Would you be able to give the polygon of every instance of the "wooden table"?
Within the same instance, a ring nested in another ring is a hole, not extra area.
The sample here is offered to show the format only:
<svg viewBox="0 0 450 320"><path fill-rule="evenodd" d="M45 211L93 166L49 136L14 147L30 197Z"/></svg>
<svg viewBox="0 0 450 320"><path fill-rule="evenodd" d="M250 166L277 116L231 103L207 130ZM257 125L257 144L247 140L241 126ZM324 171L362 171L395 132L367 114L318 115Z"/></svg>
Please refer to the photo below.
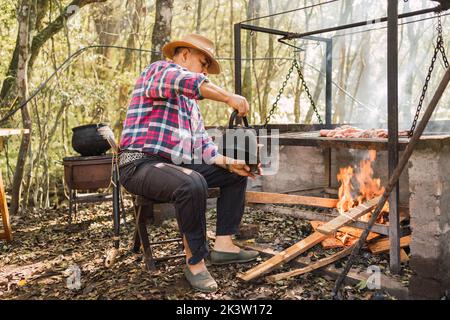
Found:
<svg viewBox="0 0 450 320"><path fill-rule="evenodd" d="M1 171L0 169L0 210L3 228L3 231L0 231L0 239L4 239L8 242L12 241L12 232L10 224L8 207L4 187ZM29 134L29 129L8 129L0 128L0 152L3 150L4 144L3 140L5 136L24 134Z"/></svg>

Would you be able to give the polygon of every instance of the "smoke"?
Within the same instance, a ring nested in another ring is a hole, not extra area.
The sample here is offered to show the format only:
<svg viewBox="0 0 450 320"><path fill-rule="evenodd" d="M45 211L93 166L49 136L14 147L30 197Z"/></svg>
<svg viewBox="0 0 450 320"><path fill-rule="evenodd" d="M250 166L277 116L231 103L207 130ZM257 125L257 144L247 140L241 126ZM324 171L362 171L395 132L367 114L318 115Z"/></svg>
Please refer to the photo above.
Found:
<svg viewBox="0 0 450 320"><path fill-rule="evenodd" d="M261 26L294 32L305 32L363 21L368 21L365 26L324 33L317 36L333 39L333 117L336 123L350 123L366 129L377 128L387 128L388 103L387 98L387 71L387 23L372 23L387 15L387 1L371 0L343 0L311 8L307 10L295 11L273 17L272 26L269 17L250 22ZM398 106L399 130L405 130L410 128L430 63L436 40L437 19L435 14L429 14L399 19L399 64L398 77L399 93ZM325 77L318 74L325 60L324 45L308 40L290 42L302 48L301 59L303 63L305 79L312 93L317 89L319 80L323 85ZM399 2L399 14L435 7L436 3L427 0L417 1ZM443 73L442 58L438 58L424 103L426 107ZM317 1L307 0L300 4L287 0L274 1L276 13L318 3ZM450 119L449 96L445 94L432 120ZM274 117L281 122L291 122L293 118L293 110L287 107ZM444 43L448 46L450 37L448 26L450 21L444 12L442 17ZM319 94L314 94L320 112L323 113L325 105L325 85ZM305 94L301 93L301 120L303 120L310 106ZM280 106L294 105L294 98L287 89ZM293 57L293 49L280 44L280 56ZM259 0L261 10L259 16L269 15L267 1ZM285 77L282 71L273 81L281 84ZM449 131L443 122L439 130ZM274 89L271 94L271 101L277 93Z"/></svg>

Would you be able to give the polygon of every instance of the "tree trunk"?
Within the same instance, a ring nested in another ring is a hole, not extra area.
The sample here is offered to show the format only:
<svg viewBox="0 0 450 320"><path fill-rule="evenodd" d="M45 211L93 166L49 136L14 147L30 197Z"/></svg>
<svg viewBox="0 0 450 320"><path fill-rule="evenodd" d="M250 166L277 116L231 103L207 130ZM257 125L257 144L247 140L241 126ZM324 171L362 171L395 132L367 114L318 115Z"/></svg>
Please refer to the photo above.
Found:
<svg viewBox="0 0 450 320"><path fill-rule="evenodd" d="M352 95L354 97L356 97L360 87L362 78L365 71L366 63L367 65L366 59L368 55L367 50L368 52L369 45L371 41L371 34L369 33L362 43L361 48L360 54L358 54L359 60L359 68L355 83L354 88ZM349 118L348 123L352 123L352 119L355 108L356 102L357 101L353 100L352 101L350 108Z"/></svg>
<svg viewBox="0 0 450 320"><path fill-rule="evenodd" d="M294 92L295 92L294 105L294 109L295 123L300 123L301 111L301 105L300 100L303 87L302 88L300 77L297 77L296 84Z"/></svg>
<svg viewBox="0 0 450 320"><path fill-rule="evenodd" d="M413 99L415 99L413 89L416 76L416 72L412 72L410 76L407 78L406 82L404 95L405 99L404 98L405 103L400 105L400 112L404 111L403 112L403 118L399 118L400 122L411 123L413 115L410 111L414 103ZM418 34L415 29L416 27L420 30L423 25L419 24L417 27L416 24L412 24L407 26L407 33L409 45L409 49L408 68L412 68L417 65L418 46L417 43L419 43ZM409 11L409 2L405 2L405 9Z"/></svg>
<svg viewBox="0 0 450 320"><path fill-rule="evenodd" d="M346 96L345 96L344 92L340 91L337 95L337 102L335 106L335 112L333 115L333 123L343 123L345 116L345 100ZM345 57L347 53L345 47L342 47L340 51L340 57L339 70L338 74L339 74L338 82L343 90L347 91L347 88L345 80L346 61Z"/></svg>
<svg viewBox="0 0 450 320"><path fill-rule="evenodd" d="M349 52L346 48L350 45L346 42L351 40L351 35L350 38L345 37L341 37L336 45L336 48L340 47L340 59L338 75L338 82L341 87L345 90L347 90L347 82L348 74L346 74L348 69L348 65L349 60L346 58ZM335 107L335 112L333 115L333 123L340 123L345 121L345 95L341 90L337 95L337 102L333 104ZM348 4L344 1L341 6L340 15L340 19L339 24L346 24L350 16L351 10L351 4Z"/></svg>
<svg viewBox="0 0 450 320"><path fill-rule="evenodd" d="M44 18L48 15L48 12L50 4L50 0L41 0L39 1L39 5L36 9L36 17L35 30L39 32L40 31L44 28L43 23Z"/></svg>
<svg viewBox="0 0 450 320"><path fill-rule="evenodd" d="M235 24L234 17L234 0L230 0L230 45L231 43L230 48L229 56L234 56L234 22ZM229 62L230 66L230 70L234 70L234 61L230 60ZM235 74L236 73L232 72L232 80L231 78L232 83L235 83Z"/></svg>
<svg viewBox="0 0 450 320"><path fill-rule="evenodd" d="M325 74L326 70L326 64L322 63L320 70L315 83L317 84L314 90L313 99L316 104L319 99L321 93L322 93L324 85L324 80L323 75ZM314 111L311 104L309 109L305 118L305 122L306 124L310 124L312 122L312 118L314 113Z"/></svg>
<svg viewBox="0 0 450 320"><path fill-rule="evenodd" d="M323 85L321 79L322 81L321 75L325 73L325 65L323 62L321 65L321 69L317 78L316 85L314 89L313 100L316 103L318 100L318 98L322 89L320 86ZM314 113L314 110L310 101L308 101L309 108L306 114L304 121L305 124L310 124L312 121L312 117ZM304 11L305 19L305 30L309 29L310 20L313 13L312 9L308 10L310 11L306 10ZM303 85L301 85L300 95L303 90ZM306 55L307 51L305 51L304 59L306 62ZM304 5L306 6L308 2L304 1ZM304 73L304 66L302 69L302 73ZM321 10L320 7L319 10ZM300 113L300 108L299 111ZM300 120L300 115L299 118Z"/></svg>
<svg viewBox="0 0 450 320"><path fill-rule="evenodd" d="M251 64L251 60L248 60L252 57L251 54L251 32L246 32L245 54L245 58L248 58L245 62L243 81L242 92L243 96L251 103L252 99L252 87ZM254 0L249 0L247 10L247 19L252 18L254 10ZM251 112L247 117L251 123Z"/></svg>
<svg viewBox="0 0 450 320"><path fill-rule="evenodd" d="M152 37L152 50L155 51L161 52L163 45L170 41L171 35L172 14L173 4L173 0L156 0L156 9L155 22ZM163 59L162 53L156 53L152 52L151 57L151 63Z"/></svg>
<svg viewBox="0 0 450 320"><path fill-rule="evenodd" d="M101 45L108 45L106 46L114 45L119 39L124 18L114 15L109 14L119 10L118 3L111 2L107 2L94 8L90 13L93 20L96 32L98 36L98 40ZM97 48L97 53L101 55L99 63L102 65L107 64L110 60L111 48ZM100 68L100 78L105 80L109 78L108 71L112 70L110 66L104 66L104 69Z"/></svg>
<svg viewBox="0 0 450 320"><path fill-rule="evenodd" d="M198 0L197 10L196 27L196 33L199 34L200 32L201 25L202 11L202 0Z"/></svg>
<svg viewBox="0 0 450 320"><path fill-rule="evenodd" d="M129 36L127 40L127 47L135 48L136 44L136 39L138 39L138 35L140 30L140 13L144 5L144 0L133 0L128 2L128 20L131 23L130 28ZM118 107L117 111L120 115L117 120L113 126L114 132L120 132L122 128L122 122L126 114L129 97L130 84L121 84L119 88ZM132 67L135 60L135 52L131 50L126 50L120 69L124 72Z"/></svg>
<svg viewBox="0 0 450 320"><path fill-rule="evenodd" d="M268 60L265 78L266 81L263 94L261 115L261 119L266 119L267 115L268 102L269 94L271 90L270 82L272 78L273 74L274 64L274 60L270 58L274 57L274 41L273 36L269 35L269 45L267 53ZM269 14L273 14L273 0L268 0L269 10ZM270 16L269 21L269 28L274 28L274 18Z"/></svg>
<svg viewBox="0 0 450 320"><path fill-rule="evenodd" d="M28 66L30 55L30 37L32 32L31 15L33 0L22 0L19 10L18 17L19 32L18 39L18 61L17 76L18 100L22 103L27 99L28 93ZM16 169L13 179L11 207L10 211L12 215L17 214L19 210L20 195L25 164L30 144L31 132L31 126L32 124L28 108L28 106L22 107L22 119L23 127L30 130L30 134L23 134L19 151Z"/></svg>

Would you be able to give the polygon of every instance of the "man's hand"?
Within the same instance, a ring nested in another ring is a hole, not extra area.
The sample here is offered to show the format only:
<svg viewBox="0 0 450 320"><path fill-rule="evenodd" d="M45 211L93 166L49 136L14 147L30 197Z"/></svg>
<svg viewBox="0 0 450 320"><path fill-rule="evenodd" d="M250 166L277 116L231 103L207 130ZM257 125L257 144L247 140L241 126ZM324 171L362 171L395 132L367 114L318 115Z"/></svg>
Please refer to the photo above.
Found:
<svg viewBox="0 0 450 320"><path fill-rule="evenodd" d="M253 179L255 178L255 174L251 171L250 167L242 160L238 160L227 157L224 156L219 154L215 160L215 164L221 167L239 175L249 177Z"/></svg>
<svg viewBox="0 0 450 320"><path fill-rule="evenodd" d="M202 96L206 99L211 99L211 100L223 102L227 104L238 111L238 115L242 117L242 116L246 116L249 110L249 105L245 97L229 92L209 82L204 81L200 87L200 92Z"/></svg>
<svg viewBox="0 0 450 320"><path fill-rule="evenodd" d="M228 101L225 101L229 106L237 110L239 116L246 116L249 110L249 104L246 99L245 97L235 94L231 94L227 100Z"/></svg>
<svg viewBox="0 0 450 320"><path fill-rule="evenodd" d="M231 171L241 176L245 176L249 177L253 179L255 178L255 174L252 172L251 171L249 166L244 163L237 163L233 164L230 164L229 166Z"/></svg>

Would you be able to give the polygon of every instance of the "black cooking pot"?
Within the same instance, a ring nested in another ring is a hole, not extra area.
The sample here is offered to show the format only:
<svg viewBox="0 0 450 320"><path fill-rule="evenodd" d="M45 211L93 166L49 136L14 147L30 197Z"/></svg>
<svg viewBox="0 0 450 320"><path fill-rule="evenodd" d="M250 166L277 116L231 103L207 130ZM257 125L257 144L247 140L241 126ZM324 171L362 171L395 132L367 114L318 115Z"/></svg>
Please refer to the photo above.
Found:
<svg viewBox="0 0 450 320"><path fill-rule="evenodd" d="M109 144L106 139L101 136L97 129L108 125L100 123L98 124L93 124L85 125L73 128L72 145L73 149L79 153L83 156L97 156L102 155L111 148Z"/></svg>
<svg viewBox="0 0 450 320"><path fill-rule="evenodd" d="M231 114L228 128L218 143L219 152L223 155L235 159L244 160L247 165L249 165L252 172L257 172L259 162L260 162L258 150L258 146L257 131L253 128L249 126L247 118L243 117L244 126L234 124L238 114L237 109Z"/></svg>

